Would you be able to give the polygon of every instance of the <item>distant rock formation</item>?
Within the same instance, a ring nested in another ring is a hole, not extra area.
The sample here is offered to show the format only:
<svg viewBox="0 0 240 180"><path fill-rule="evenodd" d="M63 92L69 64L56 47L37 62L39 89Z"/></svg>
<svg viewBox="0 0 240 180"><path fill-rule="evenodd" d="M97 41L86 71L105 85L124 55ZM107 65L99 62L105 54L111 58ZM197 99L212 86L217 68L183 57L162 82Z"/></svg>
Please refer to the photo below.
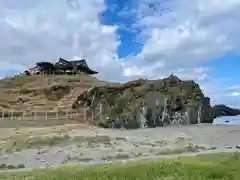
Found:
<svg viewBox="0 0 240 180"><path fill-rule="evenodd" d="M214 119L215 118L223 116L233 116L240 115L240 109L237 109L231 108L225 105L221 104L220 105L216 105L212 107Z"/></svg>

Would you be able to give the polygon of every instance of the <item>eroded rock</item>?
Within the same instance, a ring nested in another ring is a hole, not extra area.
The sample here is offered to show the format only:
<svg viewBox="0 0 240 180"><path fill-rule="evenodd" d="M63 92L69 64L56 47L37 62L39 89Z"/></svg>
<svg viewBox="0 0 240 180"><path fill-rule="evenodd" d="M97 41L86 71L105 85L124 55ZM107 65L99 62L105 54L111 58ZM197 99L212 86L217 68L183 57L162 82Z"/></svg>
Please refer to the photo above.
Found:
<svg viewBox="0 0 240 180"><path fill-rule="evenodd" d="M211 124L216 114L214 110L210 105L210 98L204 96L198 84L193 81L182 81L177 77L172 75L167 78L158 80L149 80L139 79L135 81L131 81L121 85L103 86L95 86L84 92L77 98L72 107L76 109L86 107L90 110L86 114L88 118L87 121L92 124L106 128L121 128L130 129L148 127L153 127L169 125L173 124L178 125L195 124L203 122Z"/></svg>

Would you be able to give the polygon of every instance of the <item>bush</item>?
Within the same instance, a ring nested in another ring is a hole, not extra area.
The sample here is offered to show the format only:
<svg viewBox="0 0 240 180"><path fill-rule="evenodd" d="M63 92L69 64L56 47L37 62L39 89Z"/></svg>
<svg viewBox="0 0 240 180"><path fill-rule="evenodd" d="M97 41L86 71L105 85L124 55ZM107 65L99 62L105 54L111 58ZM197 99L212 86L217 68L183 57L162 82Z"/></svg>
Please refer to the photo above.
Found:
<svg viewBox="0 0 240 180"><path fill-rule="evenodd" d="M62 98L69 93L70 93L71 87L72 86L66 85L54 85L49 88L44 90L45 97L49 100L56 101L60 100Z"/></svg>

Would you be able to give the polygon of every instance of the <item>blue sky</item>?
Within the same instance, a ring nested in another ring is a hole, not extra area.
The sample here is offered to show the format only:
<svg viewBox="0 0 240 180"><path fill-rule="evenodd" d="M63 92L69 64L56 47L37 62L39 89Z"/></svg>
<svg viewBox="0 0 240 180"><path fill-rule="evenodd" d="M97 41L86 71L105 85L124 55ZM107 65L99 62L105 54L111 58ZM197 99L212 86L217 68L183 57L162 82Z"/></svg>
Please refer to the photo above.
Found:
<svg viewBox="0 0 240 180"><path fill-rule="evenodd" d="M216 69L215 70L213 73L213 78L223 77L227 77L229 78L228 82L220 84L218 85L223 87L227 86L230 86L236 84L240 84L240 78L237 77L240 77L240 69L239 71L240 63L240 57L238 54L232 53L228 53L216 59L212 59L208 64Z"/></svg>
<svg viewBox="0 0 240 180"><path fill-rule="evenodd" d="M125 81L142 77L152 79L165 77L172 73L183 79L192 79L199 83L205 94L211 97L212 104L223 103L236 107L240 107L240 90L239 67L240 27L239 23L240 17L240 0L231 0L224 2L220 0L173 0L169 1L163 0L78 0L43 0L39 1L25 0L20 1L16 0L1 0L0 5L0 36L2 43L0 47L0 77L21 71L41 60L54 61L61 57L68 59L86 58L89 65L100 73L97 78L112 81Z"/></svg>
<svg viewBox="0 0 240 180"><path fill-rule="evenodd" d="M133 12L132 14L131 12L137 4L132 0L121 0L123 1L115 0L107 0L105 1L107 8L101 14L100 12L100 17L101 23L105 24L106 25L118 25L121 27L117 29L116 34L119 38L121 42L117 49L118 57L123 58L127 56L136 55L141 51L143 46L142 42L139 42L138 38L138 34L141 32L141 28L134 28L133 26L136 22L136 18ZM129 14L128 12L123 15L122 14L123 11L129 11Z"/></svg>

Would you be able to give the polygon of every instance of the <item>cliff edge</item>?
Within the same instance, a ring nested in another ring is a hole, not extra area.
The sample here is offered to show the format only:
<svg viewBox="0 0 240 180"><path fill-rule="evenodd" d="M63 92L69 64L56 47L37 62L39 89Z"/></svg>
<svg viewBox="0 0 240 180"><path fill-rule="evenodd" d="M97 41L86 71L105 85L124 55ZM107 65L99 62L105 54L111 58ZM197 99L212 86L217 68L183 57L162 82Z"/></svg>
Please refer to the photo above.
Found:
<svg viewBox="0 0 240 180"><path fill-rule="evenodd" d="M108 86L96 86L84 92L77 98L72 107L75 109L86 107L90 109L94 114L88 121L95 125L112 128L136 128L145 126L152 127L175 124L184 124L212 123L214 118L221 116L235 115L240 114L240 112L231 108L224 106L218 106L210 107L210 98L204 96L198 84L193 81L184 81L173 75L170 75L169 77L157 80L151 80L139 79L135 81L131 81L124 84Z"/></svg>

